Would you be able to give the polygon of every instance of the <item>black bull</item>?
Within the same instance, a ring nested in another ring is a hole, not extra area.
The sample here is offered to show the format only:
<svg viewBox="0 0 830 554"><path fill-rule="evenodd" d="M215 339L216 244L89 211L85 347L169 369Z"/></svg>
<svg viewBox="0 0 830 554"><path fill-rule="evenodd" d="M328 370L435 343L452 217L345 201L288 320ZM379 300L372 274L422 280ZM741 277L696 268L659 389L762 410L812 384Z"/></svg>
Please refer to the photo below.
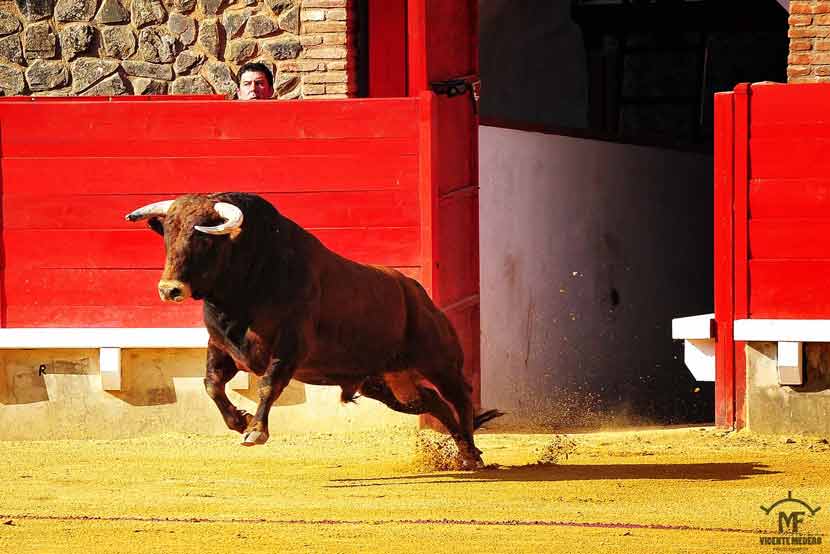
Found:
<svg viewBox="0 0 830 554"><path fill-rule="evenodd" d="M188 195L143 207L126 216L129 221L147 219L151 228L164 237L167 261L158 287L162 300L179 302L189 297L204 301L204 322L209 334L205 386L230 429L243 433L243 445L261 444L268 440L268 416L270 408L292 378L308 384L341 386L343 402L353 400L358 394L378 400L394 410L411 414L430 414L444 425L458 446L465 467L480 467L481 459L473 437L474 429L501 413L493 410L474 416L470 385L462 373L463 355L455 330L417 281L389 268L359 264L330 251L317 239L255 194L225 193L208 195ZM259 375L257 410L253 415L235 407L226 396L225 385L240 369Z"/></svg>

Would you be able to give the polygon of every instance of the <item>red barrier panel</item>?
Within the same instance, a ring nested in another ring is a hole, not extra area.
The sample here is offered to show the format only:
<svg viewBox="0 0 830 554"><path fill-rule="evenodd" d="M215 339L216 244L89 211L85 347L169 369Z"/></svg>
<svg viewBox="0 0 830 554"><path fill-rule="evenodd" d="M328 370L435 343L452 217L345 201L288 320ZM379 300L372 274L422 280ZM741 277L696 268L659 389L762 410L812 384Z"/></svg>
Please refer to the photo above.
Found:
<svg viewBox="0 0 830 554"><path fill-rule="evenodd" d="M733 341L733 321L745 319L830 319L830 209L830 158L826 154L830 141L830 121L816 116L826 112L830 103L830 84L781 85L764 83L753 85L738 85L732 93L717 94L715 105L716 134L715 149L715 316L717 323L716 423L723 426L743 427L746 378L744 343Z"/></svg>
<svg viewBox="0 0 830 554"><path fill-rule="evenodd" d="M0 102L0 170L3 216L3 323L9 327L118 326L143 327L200 325L200 305L166 306L160 303L154 289L165 257L160 238L143 227L124 222L124 215L137 206L185 193L239 190L261 193L287 215L307 227L332 249L360 261L400 267L419 277L423 263L420 196L432 192L421 189L420 130L418 122L422 99L399 99L247 103L169 98L165 101L54 100L29 102Z"/></svg>

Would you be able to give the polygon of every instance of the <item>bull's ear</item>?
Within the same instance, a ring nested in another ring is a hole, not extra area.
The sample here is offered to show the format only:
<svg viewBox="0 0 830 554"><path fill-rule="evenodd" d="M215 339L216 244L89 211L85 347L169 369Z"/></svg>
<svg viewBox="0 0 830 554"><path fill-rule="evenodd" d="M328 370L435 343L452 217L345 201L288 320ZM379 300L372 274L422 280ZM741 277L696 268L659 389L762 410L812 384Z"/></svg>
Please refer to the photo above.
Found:
<svg viewBox="0 0 830 554"><path fill-rule="evenodd" d="M162 236L164 235L164 230L163 225L160 219L156 217L151 217L153 218L148 219L148 225L153 231Z"/></svg>

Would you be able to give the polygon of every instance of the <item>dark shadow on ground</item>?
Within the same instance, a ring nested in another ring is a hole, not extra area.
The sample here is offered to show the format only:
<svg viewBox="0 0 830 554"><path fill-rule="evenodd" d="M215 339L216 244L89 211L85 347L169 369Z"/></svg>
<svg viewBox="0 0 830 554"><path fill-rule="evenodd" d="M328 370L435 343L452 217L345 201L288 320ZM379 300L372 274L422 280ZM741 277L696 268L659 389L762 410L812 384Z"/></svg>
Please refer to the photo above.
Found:
<svg viewBox="0 0 830 554"><path fill-rule="evenodd" d="M470 472L417 474L389 477L346 479L333 479L328 488L341 488L375 486L406 485L436 483L548 482L557 481L659 479L675 480L729 481L746 479L754 476L776 474L781 472L765 469L769 466L756 462L736 463L658 464L556 465L539 465L496 467Z"/></svg>

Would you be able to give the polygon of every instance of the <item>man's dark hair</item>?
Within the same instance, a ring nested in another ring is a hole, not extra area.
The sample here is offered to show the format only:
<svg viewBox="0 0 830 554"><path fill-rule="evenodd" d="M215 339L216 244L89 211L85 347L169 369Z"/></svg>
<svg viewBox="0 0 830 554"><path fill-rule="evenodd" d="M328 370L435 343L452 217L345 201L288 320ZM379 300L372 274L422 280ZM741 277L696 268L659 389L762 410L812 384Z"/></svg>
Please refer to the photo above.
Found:
<svg viewBox="0 0 830 554"><path fill-rule="evenodd" d="M250 71L253 72L259 72L263 73L266 77L268 81L270 87L273 88L273 75L271 71L265 64L258 62L249 62L242 65L238 73L238 78L241 79L243 74Z"/></svg>

